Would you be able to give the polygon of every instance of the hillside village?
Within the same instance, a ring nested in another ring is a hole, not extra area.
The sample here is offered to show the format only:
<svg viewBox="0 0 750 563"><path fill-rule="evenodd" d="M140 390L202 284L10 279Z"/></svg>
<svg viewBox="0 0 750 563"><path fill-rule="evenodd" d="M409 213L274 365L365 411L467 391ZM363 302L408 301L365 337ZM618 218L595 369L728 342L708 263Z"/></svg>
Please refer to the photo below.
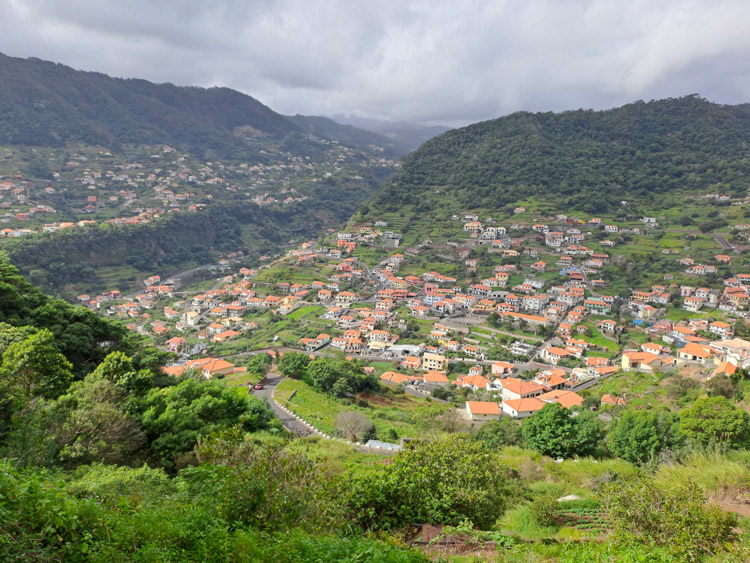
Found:
<svg viewBox="0 0 750 563"><path fill-rule="evenodd" d="M314 186L342 174L354 185L364 182L368 167L394 167L395 161L365 153L328 140L309 137L308 141L318 145L320 154L313 158L261 149L254 163L217 160L201 160L190 154L165 145L132 148L123 155L115 155L106 148L80 145L76 151L41 148L33 149L14 147L0 150L0 237L18 237L101 224L122 226L146 224L169 214L200 211L213 202L227 199L250 201L260 206L283 205L305 200Z"/></svg>
<svg viewBox="0 0 750 563"><path fill-rule="evenodd" d="M386 386L403 388L412 395L456 402L467 420L478 423L503 416L519 419L529 417L551 401L568 408L581 406L594 395L602 408L650 399L619 385L617 394L596 391L625 373L637 373L654 378L659 373L683 374L704 382L714 377L727 377L750 366L750 325L747 321L750 295L750 269L741 256L749 226L742 223L731 226L734 244L710 236L693 251L672 245L657 217L647 217L625 224L597 217L539 216L520 205L509 221L497 221L476 213L454 214L442 227L446 241L405 244L403 234L387 220L357 221L318 240L303 242L285 254L254 267L242 266L242 256L233 255L211 267L217 278L184 288L156 274L143 281L143 291L125 297L115 290L97 296L81 295L78 301L104 315L127 320L130 328L153 337L158 344L181 358L166 371L176 375L188 368L199 369L205 377L233 377L242 374L244 357L260 351L273 354L296 350L316 357L340 353L366 362ZM623 262L619 250L640 241L666 241L662 254L672 265L660 274L660 281L619 292L611 264ZM748 199L735 199L729 205L741 209ZM709 194L706 199L719 201L725 196Z"/></svg>
<svg viewBox="0 0 750 563"><path fill-rule="evenodd" d="M599 2L565 7L484 3L472 8L404 3L326 10L308 3L195 3L170 13L168 6L81 5L71 10L40 2L13 2L3 13L8 47L29 57L0 56L0 561L191 561L461 563L583 562L740 563L750 561L750 119L741 28L750 8L709 5L603 8ZM695 41L709 28L713 41Z"/></svg>

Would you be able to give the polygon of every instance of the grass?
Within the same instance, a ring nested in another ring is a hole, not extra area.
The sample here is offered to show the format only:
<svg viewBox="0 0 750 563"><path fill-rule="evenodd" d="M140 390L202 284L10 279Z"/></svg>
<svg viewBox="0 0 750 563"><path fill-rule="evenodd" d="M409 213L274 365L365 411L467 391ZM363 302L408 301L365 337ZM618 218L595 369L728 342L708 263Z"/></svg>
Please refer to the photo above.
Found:
<svg viewBox="0 0 750 563"><path fill-rule="evenodd" d="M369 365L374 368L377 375L381 375L386 372L391 371L397 371L398 363L396 362L388 362L382 361L384 362L371 362Z"/></svg>
<svg viewBox="0 0 750 563"><path fill-rule="evenodd" d="M666 319L677 322L681 320L688 319L703 317L703 313L695 313L682 309L671 309L667 311L665 317Z"/></svg>
<svg viewBox="0 0 750 563"><path fill-rule="evenodd" d="M313 305L309 305L307 306L303 306L286 315L286 319L298 320L305 316L313 314L320 311L322 308L321 306Z"/></svg>
<svg viewBox="0 0 750 563"><path fill-rule="evenodd" d="M586 326L591 330L591 336L584 335L579 338L594 345L606 349L611 354L615 354L620 350L616 342L604 336L599 330L596 325L596 321L600 319L591 318L583 323Z"/></svg>
<svg viewBox="0 0 750 563"><path fill-rule="evenodd" d="M564 483L569 489L577 487L581 490L588 489L604 476L610 474L615 474L626 479L636 475L637 469L632 464L620 459L598 459L588 457L577 459L570 459L560 463L549 462L545 468L550 475Z"/></svg>
<svg viewBox="0 0 750 563"><path fill-rule="evenodd" d="M407 395L394 395L390 392L364 396L360 396L369 406L365 407L349 404L318 392L302 381L286 379L277 388L275 397L278 402L291 410L321 431L332 436L336 435L336 418L340 412L355 411L361 413L373 422L380 437L384 437L393 429L399 437L423 437L429 426L436 416L447 410L446 407Z"/></svg>
<svg viewBox="0 0 750 563"><path fill-rule="evenodd" d="M372 473L382 466L382 461L386 455L375 453L362 453L351 444L335 441L327 440L319 436L312 436L304 438L296 439L289 444L288 449L301 453L314 460L321 466L325 467L328 472L339 474L350 470L356 475Z"/></svg>
<svg viewBox="0 0 750 563"><path fill-rule="evenodd" d="M229 375L223 378L223 380L228 386L233 387L245 387L249 385L254 385L262 378L256 375L252 375L247 372L242 372L235 374Z"/></svg>
<svg viewBox="0 0 750 563"><path fill-rule="evenodd" d="M697 452L687 457L679 463L660 466L655 476L658 483L664 485L683 483L690 479L698 483L708 495L729 492L733 497L739 490L747 493L750 488L750 452L733 452L729 454L724 454L708 452Z"/></svg>
<svg viewBox="0 0 750 563"><path fill-rule="evenodd" d="M501 519L498 525L499 530L505 533L526 541L545 540L555 536L558 530L557 526L542 526L536 523L531 514L530 506L527 504L512 509L505 514Z"/></svg>

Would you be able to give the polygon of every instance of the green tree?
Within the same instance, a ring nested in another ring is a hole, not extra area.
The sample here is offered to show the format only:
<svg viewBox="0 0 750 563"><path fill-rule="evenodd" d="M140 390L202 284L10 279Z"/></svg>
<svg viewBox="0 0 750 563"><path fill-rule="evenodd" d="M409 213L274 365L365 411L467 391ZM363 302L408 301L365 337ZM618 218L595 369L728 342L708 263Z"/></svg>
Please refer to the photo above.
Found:
<svg viewBox="0 0 750 563"><path fill-rule="evenodd" d="M7 381L11 390L16 390L26 399L36 396L47 398L55 398L65 392L72 380L72 364L58 351L53 334L48 329L43 329L20 342L16 341L10 344L3 354L0 366L0 378Z"/></svg>
<svg viewBox="0 0 750 563"><path fill-rule="evenodd" d="M312 386L321 391L341 397L356 392L378 389L379 383L376 376L363 373L361 361L348 361L342 356L334 358L318 357L307 366L307 376Z"/></svg>
<svg viewBox="0 0 750 563"><path fill-rule="evenodd" d="M363 530L396 529L415 522L428 522L455 525L467 519L482 530L490 528L504 511L510 494L508 474L497 455L488 451L483 445L463 435L428 443L410 445L395 456L389 467L364 477L356 477L347 485L346 504L349 517Z"/></svg>
<svg viewBox="0 0 750 563"><path fill-rule="evenodd" d="M109 354L92 373L95 377L106 379L125 392L141 394L153 386L153 375L149 370L145 369L137 371L134 366L131 358L118 350Z"/></svg>
<svg viewBox="0 0 750 563"><path fill-rule="evenodd" d="M750 337L750 322L740 319L738 319L733 326L733 332L737 337L741 338L745 338Z"/></svg>
<svg viewBox="0 0 750 563"><path fill-rule="evenodd" d="M719 396L715 397L704 397L697 400L691 405L680 412L680 428L689 440L703 446L716 446L728 448L742 448L747 446L750 441L750 415L745 411L737 407L724 397Z"/></svg>
<svg viewBox="0 0 750 563"><path fill-rule="evenodd" d="M58 458L70 467L95 462L102 462L110 464L125 463L131 460L131 456L145 444L139 421L125 412L124 407L127 396L126 391L114 382L95 371L80 382L74 383L67 394L59 398L54 407L59 422L54 430L59 449Z"/></svg>
<svg viewBox="0 0 750 563"><path fill-rule="evenodd" d="M290 377L294 379L302 379L306 373L307 367L310 363L310 359L308 355L295 352L285 352L281 357L278 363L278 370L286 377Z"/></svg>
<svg viewBox="0 0 750 563"><path fill-rule="evenodd" d="M264 353L259 353L251 356L249 360L246 363L247 372L251 375L257 377L261 377L265 375L270 368L272 362L270 356Z"/></svg>
<svg viewBox="0 0 750 563"><path fill-rule="evenodd" d="M558 458L567 458L578 455L586 455L592 453L603 437L604 433L603 426L596 417L595 413L583 411L574 417L572 412L563 408L559 403L549 403L533 416L525 421L522 427L522 433L527 446L537 450L543 454Z"/></svg>
<svg viewBox="0 0 750 563"><path fill-rule="evenodd" d="M141 419L149 444L151 455L154 460L168 468L174 468L181 455L191 451L201 436L209 435L212 431L240 423L243 417L248 411L249 400L247 394L236 388L230 388L217 381L198 381L194 379L186 379L173 387L162 389L151 389L141 403L142 414Z"/></svg>
<svg viewBox="0 0 750 563"><path fill-rule="evenodd" d="M255 440L236 427L232 427L215 433L196 447L195 454L201 465L181 472L180 477L185 479L192 495L215 507L227 522L240 523L264 530L277 531L297 527L314 528L326 520L328 511L323 493L325 482L320 477L318 468L307 458L298 452L289 451L284 443L268 443Z"/></svg>
<svg viewBox="0 0 750 563"><path fill-rule="evenodd" d="M618 420L608 436L608 447L615 455L632 463L642 464L656 457L661 451L671 448L676 445L678 428L676 419L672 415L650 411L635 411L631 410L624 413Z"/></svg>
<svg viewBox="0 0 750 563"><path fill-rule="evenodd" d="M36 331L32 326L16 327L4 322L0 322L0 357L2 355L10 344L16 342L21 342Z"/></svg>
<svg viewBox="0 0 750 563"><path fill-rule="evenodd" d="M442 387L439 386L433 389L431 393L432 396L438 399L448 401L452 401L456 397L455 391L455 387L451 385Z"/></svg>
<svg viewBox="0 0 750 563"><path fill-rule="evenodd" d="M327 358L319 357L314 360L308 365L307 372L308 376L313 387L324 392L330 392L336 382L341 378L345 377L345 371L341 368L340 363Z"/></svg>
<svg viewBox="0 0 750 563"><path fill-rule="evenodd" d="M508 418L504 417L499 419L490 421L484 424L472 438L485 444L490 448L494 449L498 449L505 446L515 446L523 444L523 436L521 426L517 423Z"/></svg>
<svg viewBox="0 0 750 563"><path fill-rule="evenodd" d="M348 377L342 377L337 379L331 388L330 393L335 396L340 398L352 395L355 392Z"/></svg>

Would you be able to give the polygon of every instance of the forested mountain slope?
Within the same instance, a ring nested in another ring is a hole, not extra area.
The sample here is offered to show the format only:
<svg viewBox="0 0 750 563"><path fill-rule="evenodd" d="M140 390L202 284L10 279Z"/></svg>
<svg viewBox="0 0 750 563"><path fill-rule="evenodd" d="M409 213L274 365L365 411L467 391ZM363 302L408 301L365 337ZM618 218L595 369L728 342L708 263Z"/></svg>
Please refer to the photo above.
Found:
<svg viewBox="0 0 750 563"><path fill-rule="evenodd" d="M611 211L625 199L660 200L667 207L675 203L673 196L679 191L744 193L750 186L750 109L747 105L729 106L713 104L694 95L682 98L636 103L605 111L580 110L557 113L534 113L523 112L449 131L427 142L404 160L402 168L375 197L374 206L387 212L409 205L419 212L446 207L496 210L531 197L552 203L556 209L600 213Z"/></svg>
<svg viewBox="0 0 750 563"><path fill-rule="evenodd" d="M358 148L383 148L392 156L401 156L409 150L383 136L348 125L341 125L330 119L312 116L283 117L252 97L228 88L181 87L170 84L156 84L145 80L114 78L101 73L79 71L61 64L32 58L20 59L0 54L0 144L61 146L74 141L116 147L127 143L142 144L166 143L188 148L200 155L211 149L225 155L251 149L243 140L302 134L311 134Z"/></svg>
<svg viewBox="0 0 750 563"><path fill-rule="evenodd" d="M251 97L226 88L210 88L180 87L170 84L156 84L143 80L113 78L100 73L78 71L64 65L35 59L19 59L0 55L0 107L3 117L0 127L0 142L7 144L58 145L73 141L110 145L126 143L161 143L184 144L202 149L212 148L225 150L241 142L234 135L247 126L246 136L282 135L299 130L292 123Z"/></svg>

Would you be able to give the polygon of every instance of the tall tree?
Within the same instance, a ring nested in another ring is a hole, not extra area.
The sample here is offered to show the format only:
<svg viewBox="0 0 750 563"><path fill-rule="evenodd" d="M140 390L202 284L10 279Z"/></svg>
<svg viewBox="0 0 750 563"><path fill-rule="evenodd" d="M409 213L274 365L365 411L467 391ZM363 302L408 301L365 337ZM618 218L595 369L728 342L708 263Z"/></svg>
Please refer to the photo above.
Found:
<svg viewBox="0 0 750 563"><path fill-rule="evenodd" d="M674 446L679 438L675 435L679 430L675 417L666 413L660 413L649 411L627 411L621 416L608 436L608 447L615 455L632 463L644 463L657 456L662 451Z"/></svg>
<svg viewBox="0 0 750 563"><path fill-rule="evenodd" d="M124 390L108 379L93 372L82 381L73 384L69 393L59 398L54 408L58 411L61 420L56 430L56 439L59 444L59 458L70 467L97 461L108 463L126 463L131 460L130 456L144 445L144 439L138 420L126 413L124 409L125 400L127 396Z"/></svg>
<svg viewBox="0 0 750 563"><path fill-rule="evenodd" d="M302 379L306 372L307 367L310 363L309 357L305 354L293 352L286 352L281 357L278 364L279 371L285 376L295 379Z"/></svg>
<svg viewBox="0 0 750 563"><path fill-rule="evenodd" d="M73 378L72 369L72 364L58 351L53 334L48 329L43 329L20 342L14 342L9 345L3 354L0 366L0 378L8 382L11 390L15 390L28 400L33 396L40 396L48 399L57 397L66 391Z"/></svg>

